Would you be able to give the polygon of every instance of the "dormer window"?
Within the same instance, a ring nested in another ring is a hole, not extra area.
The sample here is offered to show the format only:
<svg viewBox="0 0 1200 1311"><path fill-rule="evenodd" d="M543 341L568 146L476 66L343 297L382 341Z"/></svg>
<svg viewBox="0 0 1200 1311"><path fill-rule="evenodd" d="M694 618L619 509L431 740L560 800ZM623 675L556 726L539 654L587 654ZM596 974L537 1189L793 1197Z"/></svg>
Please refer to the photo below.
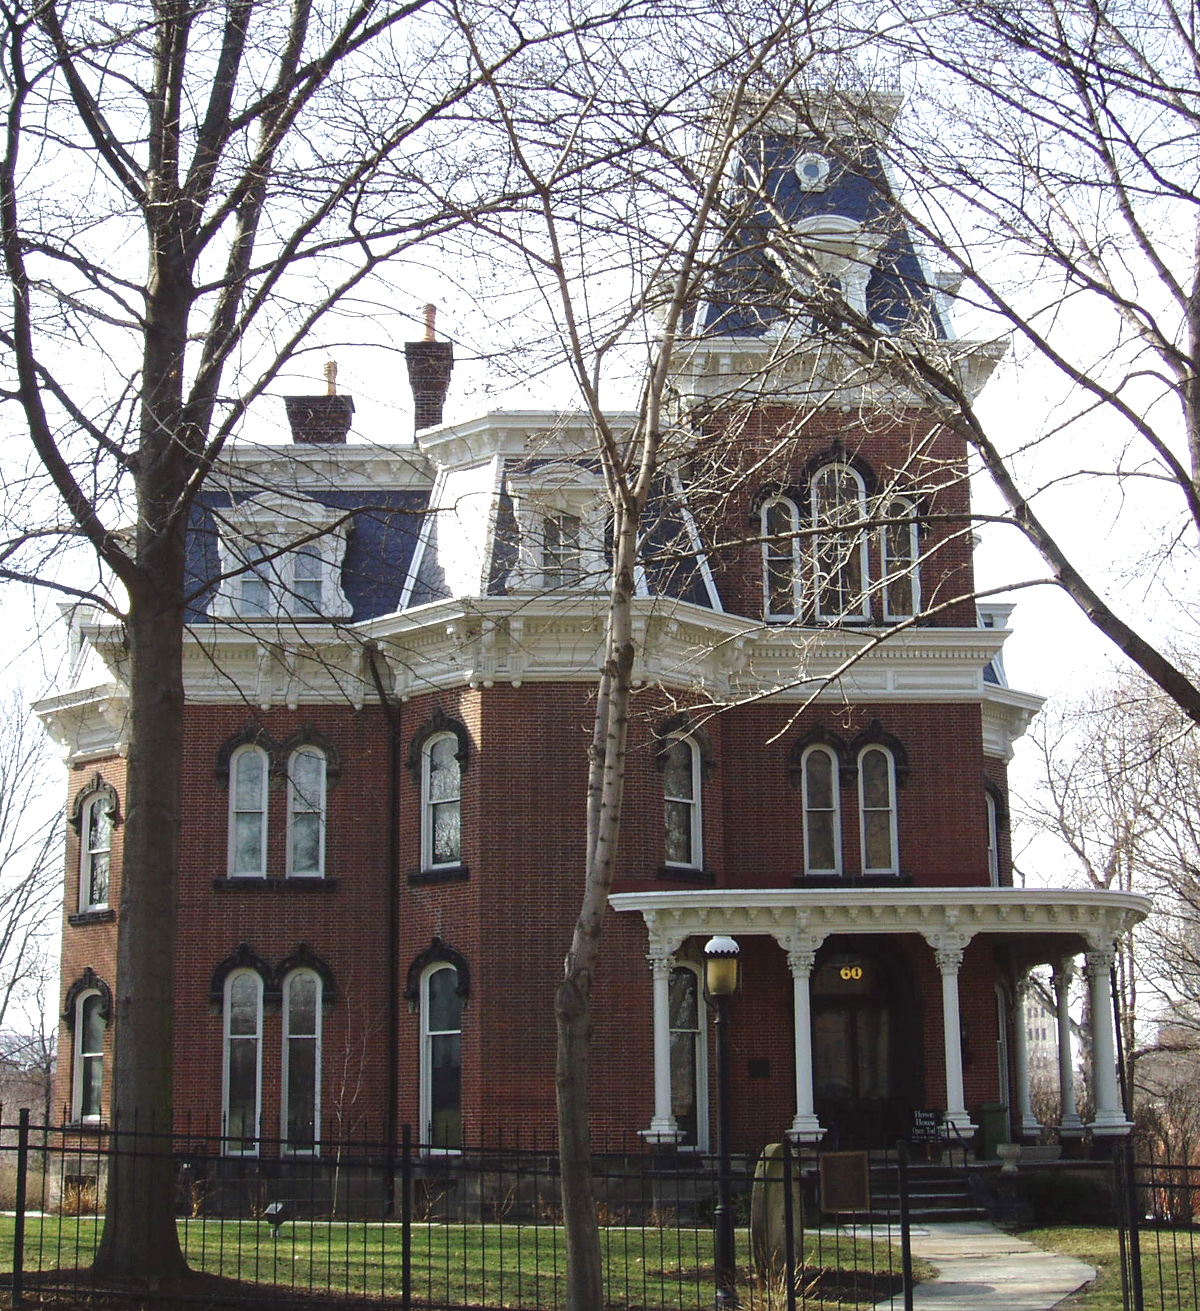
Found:
<svg viewBox="0 0 1200 1311"><path fill-rule="evenodd" d="M842 297L851 311L867 319L867 288L887 239L884 234L867 232L859 222L836 215L824 215L797 222L791 229L772 239L771 252L777 267L802 300L810 301L824 294Z"/></svg>
<svg viewBox="0 0 1200 1311"><path fill-rule="evenodd" d="M509 585L517 589L553 592L595 586L604 577L606 504L601 478L584 466L568 461L558 461L509 475L508 481L518 533L518 559Z"/></svg>
<svg viewBox="0 0 1200 1311"><path fill-rule="evenodd" d="M341 587L341 570L350 526L343 512L305 498L270 492L225 510L221 515L220 560L223 581L210 609L214 617L248 619L349 619L353 610Z"/></svg>
<svg viewBox="0 0 1200 1311"><path fill-rule="evenodd" d="M811 511L814 530L813 547L815 609L818 619L845 621L870 619L870 607L867 535L861 526L866 517L866 490L862 476L849 465L833 463L822 467L814 474L811 485Z"/></svg>
<svg viewBox="0 0 1200 1311"><path fill-rule="evenodd" d="M549 589L579 586L582 581L582 521L579 516L564 512L555 512L545 515L543 529L542 575L544 586Z"/></svg>

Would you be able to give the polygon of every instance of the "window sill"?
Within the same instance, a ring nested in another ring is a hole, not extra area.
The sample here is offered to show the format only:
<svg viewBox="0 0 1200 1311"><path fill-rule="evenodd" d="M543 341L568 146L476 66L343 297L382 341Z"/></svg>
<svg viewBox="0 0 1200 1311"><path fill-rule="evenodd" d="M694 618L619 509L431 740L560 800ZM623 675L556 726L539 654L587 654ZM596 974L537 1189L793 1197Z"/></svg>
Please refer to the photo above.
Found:
<svg viewBox="0 0 1200 1311"><path fill-rule="evenodd" d="M469 879L470 873L469 866L462 864L433 867L408 874L409 885L439 884L437 883L465 881Z"/></svg>
<svg viewBox="0 0 1200 1311"><path fill-rule="evenodd" d="M91 1119L81 1120L75 1119L63 1126L64 1131L76 1134L91 1134L100 1135L110 1131L107 1123L99 1119Z"/></svg>
<svg viewBox="0 0 1200 1311"><path fill-rule="evenodd" d="M707 867L696 867L668 864L663 864L658 869L656 877L660 880L675 882L684 882L714 884L716 880L715 873Z"/></svg>
<svg viewBox="0 0 1200 1311"><path fill-rule="evenodd" d="M68 923L73 926L80 926L89 924L114 922L116 917L114 908L105 907L76 912L68 914Z"/></svg>
<svg viewBox="0 0 1200 1311"><path fill-rule="evenodd" d="M280 878L240 877L226 877L212 879L213 890L247 892L326 892L334 890L338 886L339 880L333 877L302 877Z"/></svg>
<svg viewBox="0 0 1200 1311"><path fill-rule="evenodd" d="M875 874L866 876L848 875L822 875L797 875L793 877L793 885L797 887L818 888L877 887L881 888L913 886L912 876L900 874L883 875Z"/></svg>

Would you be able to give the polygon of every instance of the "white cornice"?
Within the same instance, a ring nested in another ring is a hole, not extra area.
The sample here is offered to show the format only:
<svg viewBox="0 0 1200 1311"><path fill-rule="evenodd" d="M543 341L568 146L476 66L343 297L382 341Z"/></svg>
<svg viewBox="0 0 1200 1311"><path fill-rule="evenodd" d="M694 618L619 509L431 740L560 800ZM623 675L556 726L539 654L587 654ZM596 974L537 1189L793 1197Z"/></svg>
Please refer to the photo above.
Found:
<svg viewBox="0 0 1200 1311"><path fill-rule="evenodd" d="M230 441L223 450L221 461L210 485L240 496L267 490L317 495L324 491L362 490L391 491L428 489L432 481L432 468L422 451L411 445L322 444L274 445Z"/></svg>
<svg viewBox="0 0 1200 1311"><path fill-rule="evenodd" d="M63 748L64 759L70 764L102 757L125 754L128 746L128 696L124 683L110 682L102 685L77 689L36 701L32 708L53 740Z"/></svg>
<svg viewBox="0 0 1200 1311"><path fill-rule="evenodd" d="M440 468L474 464L501 455L522 458L594 458L597 450L594 419L586 412L521 411L491 411L466 421L424 430L417 435L421 450ZM603 417L611 427L622 432L633 429L639 416L632 412L610 412Z"/></svg>
<svg viewBox="0 0 1200 1311"><path fill-rule="evenodd" d="M1097 889L1024 889L937 886L897 888L674 890L612 894L608 904L618 912L641 912L649 935L652 954L671 954L690 936L719 934L773 936L787 951L813 951L832 934L918 934L935 947L962 947L978 933L1009 937L1017 950L1038 948L1045 958L1087 950L1103 951L1151 912L1151 898L1137 894Z"/></svg>
<svg viewBox="0 0 1200 1311"><path fill-rule="evenodd" d="M681 344L675 378L682 394L692 404L726 400L743 402L800 404L815 408L828 407L886 409L929 406L928 398L903 380L900 370L862 359L836 343L826 343L813 335L798 333L780 338L735 336L697 338ZM954 340L917 344L957 381L969 401L976 398L1007 351L1005 342Z"/></svg>

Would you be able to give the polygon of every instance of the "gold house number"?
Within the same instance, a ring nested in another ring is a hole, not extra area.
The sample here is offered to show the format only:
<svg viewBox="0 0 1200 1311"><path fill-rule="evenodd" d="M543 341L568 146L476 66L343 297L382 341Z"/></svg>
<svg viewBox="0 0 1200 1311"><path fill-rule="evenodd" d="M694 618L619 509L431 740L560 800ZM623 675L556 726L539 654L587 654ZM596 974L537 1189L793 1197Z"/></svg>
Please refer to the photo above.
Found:
<svg viewBox="0 0 1200 1311"><path fill-rule="evenodd" d="M860 981L864 976L864 968L860 965L849 965L841 967L840 976L844 981Z"/></svg>

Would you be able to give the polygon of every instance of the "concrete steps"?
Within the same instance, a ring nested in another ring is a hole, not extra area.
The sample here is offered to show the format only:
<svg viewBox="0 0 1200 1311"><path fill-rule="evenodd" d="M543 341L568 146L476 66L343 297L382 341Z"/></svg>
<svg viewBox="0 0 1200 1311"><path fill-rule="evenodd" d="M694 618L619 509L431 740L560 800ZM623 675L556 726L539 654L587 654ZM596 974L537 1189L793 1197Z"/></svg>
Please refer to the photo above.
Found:
<svg viewBox="0 0 1200 1311"><path fill-rule="evenodd" d="M940 1166L910 1165L908 1172L910 1221L915 1224L986 1219L988 1212L976 1204L971 1194L966 1170ZM900 1212L897 1171L894 1165L884 1166L872 1166L870 1173L871 1207L870 1212L846 1213L841 1217L847 1223L898 1223Z"/></svg>

